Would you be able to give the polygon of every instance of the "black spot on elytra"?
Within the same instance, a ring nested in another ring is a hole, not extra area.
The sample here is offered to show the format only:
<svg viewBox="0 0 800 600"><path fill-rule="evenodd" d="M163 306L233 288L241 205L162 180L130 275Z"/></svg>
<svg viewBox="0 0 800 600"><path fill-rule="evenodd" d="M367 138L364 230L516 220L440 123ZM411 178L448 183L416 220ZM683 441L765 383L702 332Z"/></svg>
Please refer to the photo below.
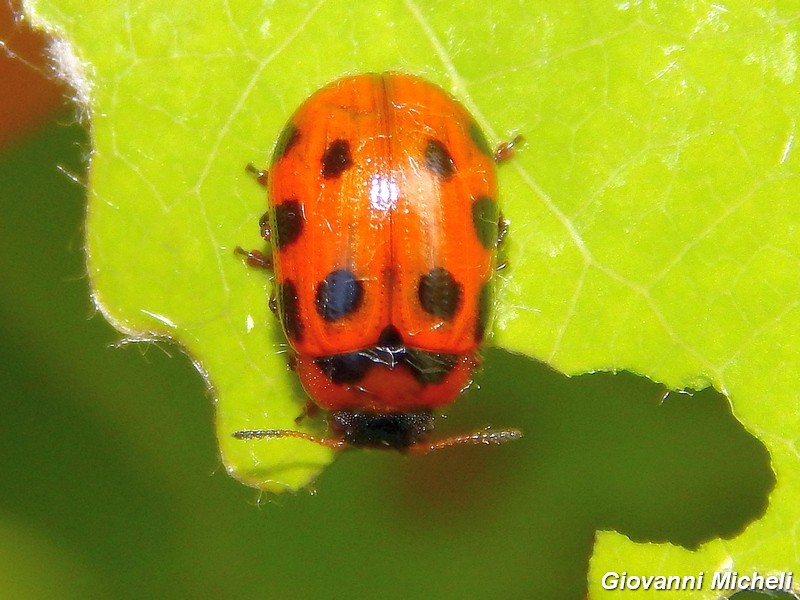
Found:
<svg viewBox="0 0 800 600"><path fill-rule="evenodd" d="M456 173L456 166L447 148L441 141L434 139L429 139L425 151L425 164L427 169L443 180L447 180Z"/></svg>
<svg viewBox="0 0 800 600"><path fill-rule="evenodd" d="M335 384L354 384L359 382L364 376L373 363L369 356L359 351L317 358L314 362L331 382Z"/></svg>
<svg viewBox="0 0 800 600"><path fill-rule="evenodd" d="M300 310L297 290L295 285L291 280L287 280L278 284L278 304L280 317L284 331L288 339L295 341L300 341L303 336L303 324L301 320Z"/></svg>
<svg viewBox="0 0 800 600"><path fill-rule="evenodd" d="M274 150L272 160L273 165L286 155L295 144L299 141L300 135L299 129L292 123L290 121L284 128L279 137Z"/></svg>
<svg viewBox="0 0 800 600"><path fill-rule="evenodd" d="M493 289L491 281L487 281L481 287L478 298L477 315L474 334L475 340L479 343L483 341L489 318L491 311L492 295Z"/></svg>
<svg viewBox="0 0 800 600"><path fill-rule="evenodd" d="M350 150L350 146L348 141L341 139L336 139L328 145L321 159L321 174L324 179L334 179L340 177L343 172L353 165Z"/></svg>
<svg viewBox="0 0 800 600"><path fill-rule="evenodd" d="M483 247L490 249L494 248L498 241L498 210L497 203L491 198L487 196L480 196L472 202L472 217L473 223L478 239Z"/></svg>
<svg viewBox="0 0 800 600"><path fill-rule="evenodd" d="M302 206L298 200L294 198L290 198L275 206L275 244L278 249L285 247L298 239L303 230L304 224L304 216Z"/></svg>
<svg viewBox="0 0 800 600"><path fill-rule="evenodd" d="M458 309L461 303L462 288L450 272L443 268L437 267L419 278L418 295L422 308L428 313L446 320L451 319Z"/></svg>
<svg viewBox="0 0 800 600"><path fill-rule="evenodd" d="M487 140L479 126L473 121L469 127L469 136L474 144L480 152L488 157L493 158L494 154L493 151L489 145Z"/></svg>
<svg viewBox="0 0 800 600"><path fill-rule="evenodd" d="M319 314L327 321L332 322L340 319L356 310L360 306L363 296L363 283L356 279L352 272L344 269L331 271L325 279L318 284L316 292L316 307Z"/></svg>

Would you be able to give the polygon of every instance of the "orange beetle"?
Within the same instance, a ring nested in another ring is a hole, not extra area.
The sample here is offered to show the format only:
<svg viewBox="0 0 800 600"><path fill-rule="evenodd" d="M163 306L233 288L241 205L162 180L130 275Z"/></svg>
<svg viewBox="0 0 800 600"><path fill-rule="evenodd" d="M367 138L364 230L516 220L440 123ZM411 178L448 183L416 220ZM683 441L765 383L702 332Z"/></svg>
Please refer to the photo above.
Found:
<svg viewBox="0 0 800 600"><path fill-rule="evenodd" d="M293 367L315 405L330 412L332 437L319 438L293 430L236 431L237 438L299 437L336 448L352 445L423 451L463 443L497 443L520 436L519 431L486 431L427 442L433 423L432 409L452 403L470 383L492 308L492 284L498 244L504 224L497 205L496 162L508 156L517 139L493 152L472 116L442 89L416 76L388 73L347 76L319 89L296 110L278 139L269 172L258 172L268 188L269 208L261 221L262 236L272 244L272 261L256 251L244 252L250 264L274 268L277 310L287 339L294 352Z"/></svg>

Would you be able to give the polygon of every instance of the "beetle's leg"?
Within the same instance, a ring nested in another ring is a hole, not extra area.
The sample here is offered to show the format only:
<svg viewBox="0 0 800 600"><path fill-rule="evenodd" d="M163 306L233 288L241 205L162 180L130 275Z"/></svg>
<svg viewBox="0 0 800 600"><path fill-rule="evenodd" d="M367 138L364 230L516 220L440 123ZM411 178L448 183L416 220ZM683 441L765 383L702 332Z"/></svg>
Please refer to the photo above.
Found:
<svg viewBox="0 0 800 600"><path fill-rule="evenodd" d="M517 135L510 141L502 143L497 147L494 153L494 161L499 164L506 161L515 155L515 146L523 142L525 138L521 135Z"/></svg>
<svg viewBox="0 0 800 600"><path fill-rule="evenodd" d="M270 270L273 268L273 263L271 258L267 257L264 253L259 250L254 250L246 251L240 247L236 247L235 252L246 257L246 262L248 266ZM261 217L259 221L260 232L263 239L269 242L271 239L271 233L269 225L269 212L265 212Z"/></svg>
<svg viewBox="0 0 800 600"><path fill-rule="evenodd" d="M300 424L306 417L313 418L319 414L320 410L319 406L312 401L307 399L302 411L295 419L295 424Z"/></svg>
<svg viewBox="0 0 800 600"><path fill-rule="evenodd" d="M244 256L246 264L251 267L269 270L273 269L273 263L271 258L266 256L265 254L258 250L252 250L248 251L238 246L234 249L236 254Z"/></svg>
<svg viewBox="0 0 800 600"><path fill-rule="evenodd" d="M257 182L264 187L268 186L267 185L268 179L268 170L259 169L252 163L248 163L245 168L246 171L256 176Z"/></svg>
<svg viewBox="0 0 800 600"><path fill-rule="evenodd" d="M499 248L501 246L508 232L510 221L504 217L501 211L498 218L498 227L496 244Z"/></svg>
<svg viewBox="0 0 800 600"><path fill-rule="evenodd" d="M274 315L278 315L278 305L277 298L275 290L274 285L269 298L268 305L270 310Z"/></svg>

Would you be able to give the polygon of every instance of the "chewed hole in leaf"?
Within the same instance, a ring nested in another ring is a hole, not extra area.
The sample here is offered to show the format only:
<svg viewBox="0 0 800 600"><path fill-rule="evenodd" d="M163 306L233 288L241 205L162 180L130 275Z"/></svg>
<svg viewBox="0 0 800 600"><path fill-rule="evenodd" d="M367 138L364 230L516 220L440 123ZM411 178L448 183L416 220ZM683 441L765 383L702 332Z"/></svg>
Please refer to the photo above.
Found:
<svg viewBox="0 0 800 600"><path fill-rule="evenodd" d="M511 463L483 469L478 465L504 459L459 451L428 458L422 468L410 467L387 495L401 498L399 511L411 515L423 510L443 513L464 502L482 504L485 509L511 494L519 484L508 478L509 469L542 492L529 497L531 515L537 513L539 503L551 503L553 496L562 499L564 511L595 530L616 530L639 542L667 542L693 549L708 540L733 537L764 514L775 480L767 448L740 424L731 413L729 400L712 389L689 393L670 392L646 378L627 373L594 373L568 378L530 359L494 350L487 354L486 368L479 380L481 389L449 413L446 429L459 431L469 424L489 422L498 426L518 426L526 435L519 443L527 457L510 458L514 451L501 455L530 466L520 471Z"/></svg>

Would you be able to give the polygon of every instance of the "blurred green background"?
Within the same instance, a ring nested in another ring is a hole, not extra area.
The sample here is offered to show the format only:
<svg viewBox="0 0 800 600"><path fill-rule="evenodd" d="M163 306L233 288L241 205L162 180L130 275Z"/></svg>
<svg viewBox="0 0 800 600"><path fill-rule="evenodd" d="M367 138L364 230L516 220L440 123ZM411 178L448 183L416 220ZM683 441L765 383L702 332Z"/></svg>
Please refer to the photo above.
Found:
<svg viewBox="0 0 800 600"><path fill-rule="evenodd" d="M93 308L82 255L85 196L87 179L88 135L69 108L51 114L37 133L8 142L0 153L0 460L0 597L16 599L116 598L448 598L477 597L581 599L586 593L586 574L595 530L615 529L638 541L669 542L692 548L709 539L732 536L764 512L774 480L765 448L731 416L727 400L713 391L672 395L662 403L663 388L630 374L597 374L567 379L530 359L490 350L477 387L455 405L439 432L470 431L486 424L523 428L526 438L499 448L456 448L430 456L410 458L368 451L343 453L307 493L268 499L232 480L223 471L215 448L212 399L188 358L168 343L126 344ZM7 76L0 83L4 97L11 83Z"/></svg>

